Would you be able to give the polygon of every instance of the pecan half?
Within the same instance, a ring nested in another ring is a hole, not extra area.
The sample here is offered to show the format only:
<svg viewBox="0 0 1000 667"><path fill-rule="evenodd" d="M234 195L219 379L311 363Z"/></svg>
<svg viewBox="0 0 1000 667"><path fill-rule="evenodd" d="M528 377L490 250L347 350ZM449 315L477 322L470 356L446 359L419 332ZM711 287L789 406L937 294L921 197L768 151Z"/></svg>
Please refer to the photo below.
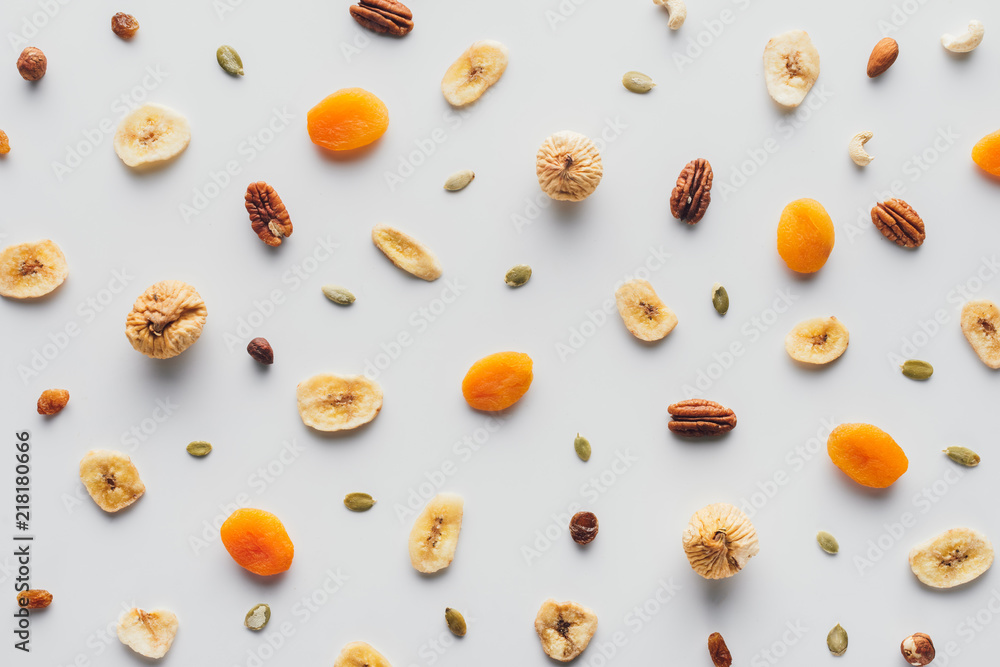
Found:
<svg viewBox="0 0 1000 667"><path fill-rule="evenodd" d="M292 234L293 228L289 215L281 199L276 192L273 187L262 181L248 185L245 197L245 207L250 216L251 226L260 239L270 246L280 246L283 238Z"/></svg>
<svg viewBox="0 0 1000 667"><path fill-rule="evenodd" d="M871 211L871 217L874 224L885 237L900 246L910 248L917 248L925 241L925 225L921 218L908 203L900 199L893 198L878 204Z"/></svg>
<svg viewBox="0 0 1000 667"><path fill-rule="evenodd" d="M714 632L708 636L708 652L712 657L712 664L716 667L730 667L733 663L733 654L729 652L729 648L726 644L726 640L717 632Z"/></svg>
<svg viewBox="0 0 1000 667"><path fill-rule="evenodd" d="M732 410L713 401L702 399L690 399L670 405L667 409L673 420L668 423L669 430L681 436L688 437L700 437L720 435L735 428L737 421L735 414Z"/></svg>
<svg viewBox="0 0 1000 667"><path fill-rule="evenodd" d="M413 29L412 12L403 4L394 0L361 0L358 5L350 7L350 14L362 27L375 32L400 37L405 35Z"/></svg>
<svg viewBox="0 0 1000 667"><path fill-rule="evenodd" d="M704 159L697 159L688 163L678 177L670 199L671 214L676 218L693 225L700 221L706 212L711 200L711 191L713 180L713 173L710 163Z"/></svg>

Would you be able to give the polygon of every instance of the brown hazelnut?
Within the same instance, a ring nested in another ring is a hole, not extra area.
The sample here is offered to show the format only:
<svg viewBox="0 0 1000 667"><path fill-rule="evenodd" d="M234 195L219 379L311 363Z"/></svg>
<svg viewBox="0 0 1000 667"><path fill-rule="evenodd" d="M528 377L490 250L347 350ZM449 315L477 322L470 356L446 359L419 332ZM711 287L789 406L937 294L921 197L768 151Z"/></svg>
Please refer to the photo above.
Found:
<svg viewBox="0 0 1000 667"><path fill-rule="evenodd" d="M570 534L573 540L579 544L587 544L594 540L598 532L599 528L597 516L590 512L578 512L572 518L569 525Z"/></svg>
<svg viewBox="0 0 1000 667"><path fill-rule="evenodd" d="M250 341L247 347L248 354L256 361L264 365L269 365L273 364L273 350L269 342L264 337L257 337Z"/></svg>
<svg viewBox="0 0 1000 667"><path fill-rule="evenodd" d="M31 81L36 81L40 79L45 75L47 67L47 58L41 50L35 47L27 47L21 53L17 61L17 68L22 77L26 80Z"/></svg>
<svg viewBox="0 0 1000 667"><path fill-rule="evenodd" d="M903 656L909 664L918 667L922 667L932 662L936 655L932 640L926 633L914 633L902 641L900 648Z"/></svg>

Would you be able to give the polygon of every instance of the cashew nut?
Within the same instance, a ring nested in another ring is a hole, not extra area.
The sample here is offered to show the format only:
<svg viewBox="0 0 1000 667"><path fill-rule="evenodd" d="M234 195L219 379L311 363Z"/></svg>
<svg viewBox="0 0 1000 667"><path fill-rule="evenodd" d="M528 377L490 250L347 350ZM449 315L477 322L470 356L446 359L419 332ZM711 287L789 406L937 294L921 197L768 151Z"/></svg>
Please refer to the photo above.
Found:
<svg viewBox="0 0 1000 667"><path fill-rule="evenodd" d="M849 143L849 154L853 162L860 167L868 166L874 158L866 152L863 146L873 137L873 133L868 131L858 133L852 137Z"/></svg>
<svg viewBox="0 0 1000 667"><path fill-rule="evenodd" d="M682 0L654 0L655 4L663 6L667 9L669 17L668 26L671 30L676 30L680 28L685 21L687 14L686 3Z"/></svg>
<svg viewBox="0 0 1000 667"><path fill-rule="evenodd" d="M979 20L972 20L969 24L966 32L957 36L946 34L942 35L941 42L944 47L950 51L958 53L966 53L975 49L982 42L984 35L984 26Z"/></svg>

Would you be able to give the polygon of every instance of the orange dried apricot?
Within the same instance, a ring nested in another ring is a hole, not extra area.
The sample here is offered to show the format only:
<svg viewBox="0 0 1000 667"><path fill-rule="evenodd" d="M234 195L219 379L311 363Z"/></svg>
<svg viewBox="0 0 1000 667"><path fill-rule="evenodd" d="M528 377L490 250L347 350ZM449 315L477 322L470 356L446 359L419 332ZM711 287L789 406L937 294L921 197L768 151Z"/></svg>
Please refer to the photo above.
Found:
<svg viewBox="0 0 1000 667"><path fill-rule="evenodd" d="M335 151L356 149L370 144L380 138L386 131L389 121L388 111L384 103L372 93L360 88L345 88L337 91L328 96L307 112L307 127L310 138L314 143L324 148Z"/></svg>
<svg viewBox="0 0 1000 667"><path fill-rule="evenodd" d="M1000 130L984 137L977 142L972 151L972 157L975 163L985 171L993 176L1000 177Z"/></svg>
<svg viewBox="0 0 1000 667"><path fill-rule="evenodd" d="M822 269L834 246L835 231L831 218L820 203L811 199L799 199L787 205L781 215L777 232L777 248L780 255L790 269L802 273L812 273Z"/></svg>
<svg viewBox="0 0 1000 667"><path fill-rule="evenodd" d="M274 514L260 509L242 508L233 512L223 524L220 531L223 544L235 562L256 575L273 575L287 571L291 565L294 553L294 547L282 523Z"/></svg>
<svg viewBox="0 0 1000 667"><path fill-rule="evenodd" d="M837 426L830 434L828 440L828 454L837 467L859 484L873 488L885 488L893 484L908 468L908 460L904 452L889 434L870 424L858 423L849 423Z"/></svg>
<svg viewBox="0 0 1000 667"><path fill-rule="evenodd" d="M516 352L500 352L485 357L474 363L467 373L462 384L462 392L469 405L475 409L486 411L497 411L505 409L517 402L529 389L533 376L533 361L527 354Z"/></svg>

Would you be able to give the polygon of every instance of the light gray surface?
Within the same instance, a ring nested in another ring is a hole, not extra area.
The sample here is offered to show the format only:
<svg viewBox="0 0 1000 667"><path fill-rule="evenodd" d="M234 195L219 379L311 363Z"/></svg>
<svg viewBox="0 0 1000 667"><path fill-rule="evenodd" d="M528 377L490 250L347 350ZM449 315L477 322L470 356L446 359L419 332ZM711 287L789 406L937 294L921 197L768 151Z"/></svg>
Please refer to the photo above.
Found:
<svg viewBox="0 0 1000 667"><path fill-rule="evenodd" d="M51 236L63 247L71 268L67 283L43 303L1 302L4 432L33 431L33 584L54 592L54 606L32 616L34 652L27 658L4 644L3 655L40 665L133 665L137 659L104 630L125 605L172 608L180 618L180 634L164 664L256 665L247 651L270 657L263 664L330 664L346 641L369 640L396 665L546 664L531 624L546 597L578 600L598 612L601 627L579 664L598 666L619 632L614 662L707 665L705 637L721 630L739 665L822 664L830 660L824 635L838 621L850 632L849 664L902 664L897 644L912 631L931 633L943 664L987 664L995 654L1000 586L995 570L960 591L922 589L905 563L910 546L947 528L968 524L997 537L994 412L998 377L975 358L958 329L961 289L999 301L997 214L1000 186L979 174L968 155L976 139L997 129L1000 10L992 2L691 2L687 25L671 35L665 11L644 0L486 3L413 1L417 29L399 41L362 32L341 3L216 0L236 7L218 17L212 3L51 2L60 8L28 42L47 52L50 72L36 87L19 80L9 42L0 83L0 122L14 149L0 164L3 245ZM377 376L387 398L371 427L329 439L306 430L295 410L295 383L317 372L358 373L404 332L413 341ZM210 316L201 341L173 362L150 361L132 350L123 335L124 314L146 286L163 279L187 280L204 295ZM679 544L690 513L715 501L754 502L762 551L736 579L712 584L691 572ZM194 135L187 152L164 170L137 176L120 163L101 127L117 124L125 95L162 102L189 115ZM367 155L347 162L323 156L307 139L304 113L327 94L362 85L384 99L392 118L387 134ZM543 137L563 128L603 137L604 179L593 198L573 207L539 197L532 158ZM423 579L407 563L408 498L420 505L440 470L452 471L441 487L466 497L466 519L455 564L440 576ZM911 468L889 492L869 494L841 475L823 451L832 423L870 421L889 431L908 453ZM297 548L293 568L281 578L258 581L231 562L214 529L238 501L281 516ZM823 59L819 82L798 114L781 114L766 95L759 58L769 36L800 26L811 33ZM470 363L505 348L528 352L536 362L534 386L500 426L466 407L458 387ZM800 196L821 200L836 223L838 243L826 267L811 280L790 276L773 248L781 207ZM667 341L648 347L631 338L615 313L598 313L620 279L653 260L650 280L681 321ZM106 516L88 499L77 478L77 460L95 447L128 450L149 488L145 497L121 516ZM500 39L510 47L510 67L489 95L466 112L450 111L437 88L443 71L473 40ZM665 408L702 374L716 376L704 394L735 409L740 427L720 442L692 445L669 436ZM850 327L852 347L838 363L815 373L795 367L782 349L785 331L801 319L834 314ZM376 222L394 223L429 244L445 264L444 278L428 285L394 269L368 240ZM867 218L868 208L894 183L928 223L928 243L910 253L883 240ZM251 234L242 202L245 183L261 178L276 186L294 219L295 235L275 251ZM695 157L709 158L717 173L713 204L696 229L669 217L668 194L681 166ZM242 350L249 336L236 330L276 291L283 301L252 333L271 340L277 362L263 371ZM864 76L869 50L895 20L901 58L880 81ZM983 46L966 59L949 56L938 39L976 17L987 26ZM602 528L594 544L579 550L564 530L575 505L596 511ZM22 381L17 369L72 324L80 331L34 376ZM34 400L48 386L70 389L70 407L50 421L34 414ZM46 2L3 2L0 27L18 33ZM913 383L898 374L892 355L930 359L938 371L929 383ZM985 457L980 469L960 471L939 452L950 443L973 446ZM847 140L869 128L874 164L860 171L847 158ZM239 50L248 75L230 79L215 63L214 50L225 42ZM132 44L111 35L108 18L124 8L143 24ZM618 80L632 68L650 74L660 85L645 97L625 92ZM266 634L242 628L244 612L263 600L274 612ZM341 506L343 494L361 489L379 498L374 511L356 516ZM345 310L326 301L319 288L330 281L351 287L359 301ZM452 643L442 620L445 605L465 612L470 634ZM53 168L90 135L98 145L61 180ZM504 271L520 261L533 265L534 278L519 291L503 285ZM333 571L347 580L321 607L304 607ZM477 180L457 195L440 188L448 173L474 168ZM733 304L724 319L710 307L713 282L726 284ZM813 541L820 528L839 537L841 555L825 556ZM571 450L577 430L591 439L595 455L583 465ZM207 459L189 458L183 446L196 438L216 445ZM862 572L855 561L881 540L885 555ZM196 205L195 192L216 197L186 222L179 207ZM239 171L224 188L209 185L230 160ZM2 502L3 540L11 530L11 493ZM705 45L691 63L674 62L697 39ZM920 327L936 315L946 321L927 337ZM792 295L784 313L770 311L779 294ZM770 147L764 166L740 166ZM10 556L0 577L11 596ZM737 342L743 354L729 363L725 351ZM915 525L892 534L907 512ZM390 191L386 173L406 176Z"/></svg>

